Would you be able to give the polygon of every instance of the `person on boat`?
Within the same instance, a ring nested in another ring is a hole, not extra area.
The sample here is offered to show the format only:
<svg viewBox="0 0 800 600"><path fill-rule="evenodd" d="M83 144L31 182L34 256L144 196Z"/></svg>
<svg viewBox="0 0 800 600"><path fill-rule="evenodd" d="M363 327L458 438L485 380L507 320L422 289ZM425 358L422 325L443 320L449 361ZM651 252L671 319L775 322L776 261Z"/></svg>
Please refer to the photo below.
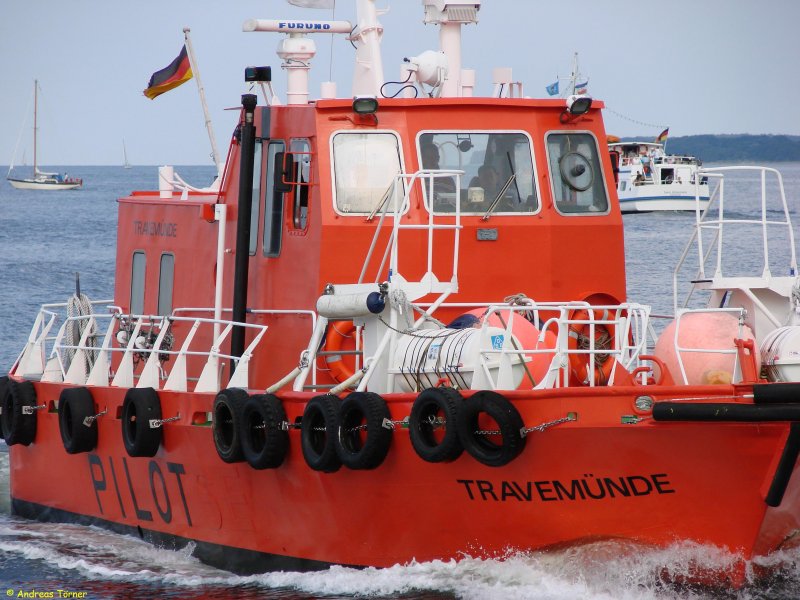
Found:
<svg viewBox="0 0 800 600"><path fill-rule="evenodd" d="M454 178L450 177L435 177L433 183L433 200L434 210L441 211L454 211L456 199L455 194L457 192ZM422 169L427 170L436 170L441 169L440 164L440 156L438 147L431 143L421 145L421 155ZM426 180L424 186L428 188L429 184Z"/></svg>
<svg viewBox="0 0 800 600"><path fill-rule="evenodd" d="M485 201L492 202L496 197L500 189L500 185L499 176L495 168L487 164L483 164L478 170L478 174L470 182L469 188L478 187L483 188Z"/></svg>
<svg viewBox="0 0 800 600"><path fill-rule="evenodd" d="M645 179L644 174L643 176L642 172L638 172L634 180L634 185L641 185L644 183Z"/></svg>

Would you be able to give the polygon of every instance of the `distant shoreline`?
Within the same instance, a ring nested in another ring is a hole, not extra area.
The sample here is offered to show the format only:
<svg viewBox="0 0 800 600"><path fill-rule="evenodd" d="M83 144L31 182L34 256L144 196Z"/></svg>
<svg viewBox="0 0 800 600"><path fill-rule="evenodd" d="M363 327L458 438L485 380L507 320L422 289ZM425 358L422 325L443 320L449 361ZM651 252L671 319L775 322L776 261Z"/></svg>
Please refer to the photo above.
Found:
<svg viewBox="0 0 800 600"><path fill-rule="evenodd" d="M800 136L782 135L720 134L718 135L696 135L668 138L666 148L667 154L679 154L696 156L705 162L738 162L747 161L770 162L800 162ZM654 141L654 135L622 138L622 141Z"/></svg>
<svg viewBox="0 0 800 600"><path fill-rule="evenodd" d="M800 136L776 134L705 134L668 138L666 146L667 153L695 156L705 162L739 163L744 162L800 162ZM57 166L48 163L45 167L60 170L87 167L113 167L118 165L112 164L74 164ZM655 136L651 134L621 138L621 141L655 141ZM186 164L172 164L177 168L206 168L215 169L214 165ZM158 168L156 164L151 165L139 164L136 167ZM29 165L15 165L18 170L30 169ZM9 165L0 165L0 170L7 171Z"/></svg>

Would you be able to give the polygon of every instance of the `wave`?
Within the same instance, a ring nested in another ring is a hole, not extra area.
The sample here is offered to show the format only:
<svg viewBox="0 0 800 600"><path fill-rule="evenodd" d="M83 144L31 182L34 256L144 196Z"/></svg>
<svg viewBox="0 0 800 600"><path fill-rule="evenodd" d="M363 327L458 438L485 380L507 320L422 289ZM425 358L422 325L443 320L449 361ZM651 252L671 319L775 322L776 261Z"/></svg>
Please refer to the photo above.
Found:
<svg viewBox="0 0 800 600"><path fill-rule="evenodd" d="M92 590L135 593L150 597L195 598L200 588L204 597L256 598L260 597L289 598L350 597L387 598L456 598L466 600L522 599L557 600L653 600L707 598L754 600L764 598L793 598L800 583L800 551L777 554L758 562L744 564L747 583L738 591L697 582L696 574L726 574L743 564L737 556L718 548L683 542L664 549L645 548L630 541L607 540L549 552L512 552L494 559L463 558L459 560L418 562L383 569L334 567L320 572L276 572L242 577L204 565L192 556L193 544L176 551L157 548L137 538L117 534L93 527L47 524L6 517L0 519L0 551L7 561L15 555L18 573L31 572L32 564L43 565L56 572L52 578L86 582ZM767 566L774 573L766 580L758 574Z"/></svg>

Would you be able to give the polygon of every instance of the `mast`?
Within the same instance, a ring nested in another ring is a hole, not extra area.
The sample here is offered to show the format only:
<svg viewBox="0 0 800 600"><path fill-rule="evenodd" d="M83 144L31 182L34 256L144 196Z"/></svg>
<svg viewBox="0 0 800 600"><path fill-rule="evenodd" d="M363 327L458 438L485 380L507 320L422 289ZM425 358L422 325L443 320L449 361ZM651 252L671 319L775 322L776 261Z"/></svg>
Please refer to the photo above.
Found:
<svg viewBox="0 0 800 600"><path fill-rule="evenodd" d="M204 115L205 122L211 145L211 156L217 169L218 175L221 181L223 168L220 162L214 133L210 115L208 109L198 67L196 62L190 37L190 28L186 27L183 30L185 37L187 53L192 71L198 87L198 91Z"/></svg>
<svg viewBox="0 0 800 600"><path fill-rule="evenodd" d="M38 97L38 80L34 80L34 108L33 131L33 175L35 179L38 172L37 157L37 119Z"/></svg>
<svg viewBox="0 0 800 600"><path fill-rule="evenodd" d="M573 62L571 78L569 86L569 90L568 95L575 95L575 88L578 75L578 54L579 53L575 52L573 58Z"/></svg>

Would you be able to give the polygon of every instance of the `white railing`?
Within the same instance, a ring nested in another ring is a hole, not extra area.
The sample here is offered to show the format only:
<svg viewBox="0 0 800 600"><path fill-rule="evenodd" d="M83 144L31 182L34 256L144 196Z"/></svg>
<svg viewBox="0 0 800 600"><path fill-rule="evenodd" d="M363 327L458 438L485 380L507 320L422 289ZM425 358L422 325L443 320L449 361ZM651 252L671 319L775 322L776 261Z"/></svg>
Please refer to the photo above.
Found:
<svg viewBox="0 0 800 600"><path fill-rule="evenodd" d="M28 378L39 378L43 381L63 381L71 384L122 387L150 387L167 390L188 391L190 381L194 383L193 392L217 392L222 386L225 363L236 365L225 387L248 388L250 359L267 330L267 326L211 318L150 315L124 315L116 307L111 314L95 314L66 317L57 334L53 337L50 332L59 315L52 308L65 308L66 304L43 305L35 321L27 345L10 372ZM253 330L253 338L240 358L224 353L220 350L235 325ZM190 377L187 362L192 357L205 362L196 377ZM179 350L174 349L174 327L181 324L187 325ZM77 344L67 338L68 325L73 325L81 334ZM196 348L195 339L201 339L205 345L211 336L210 347ZM209 331L217 325L222 331L216 337ZM210 332L204 336L196 336L201 328ZM113 358L114 354L120 356L118 363Z"/></svg>
<svg viewBox="0 0 800 600"><path fill-rule="evenodd" d="M789 244L789 263L787 270L790 276L797 275L796 249L792 225L781 174L777 169L758 166L731 166L699 170L696 178L698 182L704 177L717 180L718 184L705 211L697 210L694 232L685 247L673 272L673 303L676 314L680 306L688 306L695 288L693 285L680 305L679 302L679 278L693 246L696 246L698 266L695 280L708 280L707 270L713 270L712 278L723 278L723 252L726 230L732 225L745 225L756 226L760 228L763 257L760 278L765 280L771 277L769 256L770 256L769 238L770 228L781 227L786 228ZM754 171L760 175L760 218L746 218L726 215L724 174L730 172L747 172ZM777 189L779 211L784 215L782 219L768 219L767 194L767 174L774 175ZM710 243L706 246L703 236L703 230L714 232Z"/></svg>
<svg viewBox="0 0 800 600"><path fill-rule="evenodd" d="M711 309L683 309L676 314L673 342L680 371L681 383L689 384L683 353L725 354L734 356L734 364L732 372L734 384L741 380L741 368L737 346L727 348L718 348L682 345L680 341L681 337L681 329L685 316L692 314L706 314L721 313L734 315L738 320L738 329L737 338L742 340L744 333L745 310L739 308L723 308Z"/></svg>
<svg viewBox="0 0 800 600"><path fill-rule="evenodd" d="M390 192L386 194L376 210L381 214L371 244L366 256L358 282L363 283L374 252L377 248L379 236L386 216L390 216L393 220L392 229L376 274L375 283L381 278L388 261L390 277L398 274L399 253L398 248L400 231L413 230L423 230L427 232L426 272L419 286L427 292L450 293L457 290L457 281L459 246L459 238L461 227L461 214L459 193L462 171L444 170L422 170L411 174L401 173L396 175ZM454 212L445 214L450 218L455 218L454 223L439 223L443 215L429 209L427 223L403 223L401 218L410 202L410 197L417 183L422 187L427 185L429 202L433 202L435 182L440 179L454 180L455 192ZM441 284L433 272L434 232L441 230L454 230L452 257L452 272L450 281ZM425 294L411 291L410 296L418 297Z"/></svg>

